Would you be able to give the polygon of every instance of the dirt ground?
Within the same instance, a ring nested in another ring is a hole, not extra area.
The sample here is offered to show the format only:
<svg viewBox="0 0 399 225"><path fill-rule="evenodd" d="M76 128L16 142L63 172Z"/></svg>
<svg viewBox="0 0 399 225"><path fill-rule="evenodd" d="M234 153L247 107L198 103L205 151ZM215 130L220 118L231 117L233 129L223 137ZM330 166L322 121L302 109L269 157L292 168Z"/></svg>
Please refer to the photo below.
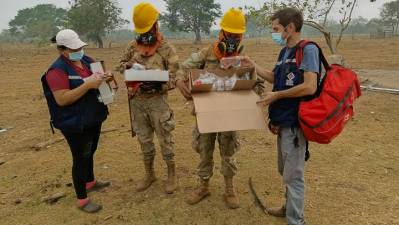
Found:
<svg viewBox="0 0 399 225"><path fill-rule="evenodd" d="M175 132L177 170L179 181L179 190L173 195L165 195L162 186L165 175L165 165L158 152L156 160L156 172L159 179L150 189L142 193L135 193L135 184L143 173L141 154L137 140L131 139L125 88L121 88L117 95L117 101L110 106L110 115L102 129L115 131L103 133L95 162L95 170L98 178L111 180L113 185L104 192L90 194L91 198L105 206L99 214L87 215L77 210L74 206L76 200L71 184L71 155L67 144L63 141L37 151L31 146L61 137L60 132L53 136L50 131L48 111L41 93L40 77L58 53L52 48L37 50L28 46L3 46L0 57L0 126L9 130L0 134L0 225L107 224L227 224L285 224L284 220L267 216L254 205L248 186L248 178L252 177L258 193L266 205L280 205L283 200L282 183L276 168L275 137L268 132L256 131L241 132L241 150L236 154L239 170L236 181L242 207L234 211L227 209L221 199L224 189L222 177L219 172L220 166L220 155L215 153L215 174L211 181L212 196L196 206L188 206L184 201L186 194L196 187L197 179L195 173L199 156L191 149L191 131L194 121L178 92L173 90L170 95L170 103L175 112L177 125ZM348 124L344 131L332 144L326 145L311 144L311 159L306 164L306 205L305 209L307 224L315 225L378 224L399 224L399 95L365 92L356 103L354 119ZM399 88L399 75L388 71L399 71L399 39L372 40L364 39L355 40L345 39L340 48L348 63L359 72L362 79L368 78L385 86ZM278 48L267 40L262 40L259 46L252 40L246 42L246 52L261 64L270 68L277 58ZM86 49L89 55L106 61L109 67L115 66L124 48L122 43L110 49ZM182 60L200 47L186 42L175 42L179 54ZM58 192L65 192L66 196L52 206L41 202L42 197ZM379 71L378 76L372 71Z"/></svg>

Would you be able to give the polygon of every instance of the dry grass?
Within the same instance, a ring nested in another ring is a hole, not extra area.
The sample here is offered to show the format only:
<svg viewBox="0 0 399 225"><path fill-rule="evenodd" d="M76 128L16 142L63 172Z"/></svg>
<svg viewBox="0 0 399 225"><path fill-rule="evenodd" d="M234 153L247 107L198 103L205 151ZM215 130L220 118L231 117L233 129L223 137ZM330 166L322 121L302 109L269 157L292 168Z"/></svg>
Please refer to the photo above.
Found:
<svg viewBox="0 0 399 225"><path fill-rule="evenodd" d="M3 54L0 58L0 126L9 128L8 132L0 133L0 158L7 162L0 166L0 224L74 224L204 224L286 224L283 220L264 215L253 203L247 184L248 177L252 176L260 196L271 205L279 205L282 201L283 191L276 167L275 137L266 132L252 131L242 132L242 150L236 155L239 169L236 181L241 201L241 209L227 210L222 201L223 185L222 177L218 171L220 159L216 150L215 157L215 174L211 184L212 196L196 206L188 206L184 201L185 194L196 186L195 168L199 157L190 147L191 129L194 122L177 91L171 92L170 101L176 115L177 125L175 136L179 184L179 189L176 194L168 196L163 193L162 180L165 176L165 166L158 153L156 167L159 180L147 191L139 194L134 191L135 182L140 178L143 172L140 149L136 140L131 138L129 133L125 131L129 126L126 92L122 87L118 95L117 102L110 107L110 118L104 123L104 128L120 128L122 132L112 132L102 135L100 147L94 164L98 178L109 179L114 183L106 192L91 194L92 199L104 204L104 210L97 215L87 215L74 208L75 198L72 188L66 186L71 180L71 156L66 143L62 142L40 151L34 151L29 146L61 136L58 131L55 137L49 132L47 107L41 95L40 76L56 56L56 52L50 48L41 50L39 54L29 46L3 46ZM330 145L311 145L312 158L306 165L306 216L308 224L320 225L367 224L399 224L399 165L398 160L399 100L398 96L385 94L365 93L356 103L356 116L341 135ZM357 69L399 70L399 39L375 40L355 40L345 39L340 49L350 65ZM262 39L262 44L257 46L253 40L246 43L246 52L261 64L270 67L274 64L279 49L270 42ZM106 60L109 66L116 65L123 46L110 49L87 49L88 54ZM41 197L61 191L66 192L68 196L54 205L41 204ZM199 47L180 41L176 47L181 58L185 58ZM17 199L22 200L20 204L13 203Z"/></svg>

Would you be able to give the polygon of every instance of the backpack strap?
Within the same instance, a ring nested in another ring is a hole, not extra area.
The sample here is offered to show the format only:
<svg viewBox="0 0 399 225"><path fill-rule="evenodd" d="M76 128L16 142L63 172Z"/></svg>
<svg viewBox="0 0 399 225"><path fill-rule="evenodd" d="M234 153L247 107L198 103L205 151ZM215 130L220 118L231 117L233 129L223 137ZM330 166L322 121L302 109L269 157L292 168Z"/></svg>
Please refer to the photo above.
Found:
<svg viewBox="0 0 399 225"><path fill-rule="evenodd" d="M321 62L322 62L325 69L328 70L330 69L330 66L324 55L322 50L319 45L315 42L307 40L302 40L297 44L296 59L296 63L299 68L302 64L304 52L304 48L308 45L312 44L316 46L319 50L319 57ZM321 71L321 66L320 68L320 73Z"/></svg>
<svg viewBox="0 0 399 225"><path fill-rule="evenodd" d="M296 57L296 63L299 69L303 61L304 49L306 46L311 44L316 46L319 50L319 54L320 64L322 63L326 71L330 70L330 66L325 57L319 45L315 42L307 40L302 40L297 44ZM324 81L326 77L327 72L325 76L322 76L322 69L321 65L320 65L318 77L318 81L316 93L313 95L302 98L306 101L311 100L320 95Z"/></svg>

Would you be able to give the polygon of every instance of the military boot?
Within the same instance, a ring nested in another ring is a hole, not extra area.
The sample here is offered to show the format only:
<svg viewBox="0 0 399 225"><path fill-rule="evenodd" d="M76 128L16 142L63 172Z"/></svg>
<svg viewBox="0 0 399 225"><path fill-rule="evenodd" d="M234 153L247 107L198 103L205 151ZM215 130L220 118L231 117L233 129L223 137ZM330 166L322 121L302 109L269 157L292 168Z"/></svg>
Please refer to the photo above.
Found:
<svg viewBox="0 0 399 225"><path fill-rule="evenodd" d="M200 179L200 184L198 188L191 193L188 197L186 201L188 204L193 205L198 203L210 195L209 186L209 178L208 180Z"/></svg>
<svg viewBox="0 0 399 225"><path fill-rule="evenodd" d="M228 208L233 209L239 208L239 199L234 189L233 182L233 178L231 177L225 177L225 183L226 187L224 196L224 200Z"/></svg>
<svg viewBox="0 0 399 225"><path fill-rule="evenodd" d="M168 176L168 177L165 184L165 192L168 194L173 194L176 189L176 181L175 166L175 162L173 161L167 161L166 164L167 164Z"/></svg>
<svg viewBox="0 0 399 225"><path fill-rule="evenodd" d="M154 161L153 159L151 160L146 160L144 161L145 171L145 177L141 180L138 183L136 189L138 192L144 191L150 187L152 183L156 180L154 170L153 163L154 165Z"/></svg>

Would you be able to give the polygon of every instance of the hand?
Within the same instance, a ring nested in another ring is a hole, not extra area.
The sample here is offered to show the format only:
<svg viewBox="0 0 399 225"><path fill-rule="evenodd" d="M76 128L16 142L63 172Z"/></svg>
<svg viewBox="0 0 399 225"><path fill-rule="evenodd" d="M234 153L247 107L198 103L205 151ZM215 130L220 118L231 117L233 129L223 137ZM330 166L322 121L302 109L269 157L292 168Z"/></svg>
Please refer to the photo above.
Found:
<svg viewBox="0 0 399 225"><path fill-rule="evenodd" d="M278 100L278 92L267 92L262 99L257 102L259 104L269 105L273 102L277 100Z"/></svg>
<svg viewBox="0 0 399 225"><path fill-rule="evenodd" d="M255 67L256 65L255 61L253 61L250 57L246 56L242 56L241 61L242 66L244 66Z"/></svg>
<svg viewBox="0 0 399 225"><path fill-rule="evenodd" d="M114 80L114 76L112 72L110 71L108 71L104 74L106 82L108 83L113 81Z"/></svg>
<svg viewBox="0 0 399 225"><path fill-rule="evenodd" d="M88 86L89 89L98 89L98 88L102 83L104 80L104 74L102 73L97 72L88 77L84 79L84 83Z"/></svg>
<svg viewBox="0 0 399 225"><path fill-rule="evenodd" d="M190 99L192 98L191 93L186 84L183 80L178 80L176 83L176 85L181 93L186 99Z"/></svg>
<svg viewBox="0 0 399 225"><path fill-rule="evenodd" d="M127 88L128 94L128 98L131 99L134 97L135 93L133 90L133 88L129 87Z"/></svg>
<svg viewBox="0 0 399 225"><path fill-rule="evenodd" d="M125 66L126 71L127 69L131 69L133 65L133 62L127 62L126 61Z"/></svg>
<svg viewBox="0 0 399 225"><path fill-rule="evenodd" d="M275 126L270 124L269 126L269 130L270 130L272 134L277 135L279 133L280 127L279 126Z"/></svg>

